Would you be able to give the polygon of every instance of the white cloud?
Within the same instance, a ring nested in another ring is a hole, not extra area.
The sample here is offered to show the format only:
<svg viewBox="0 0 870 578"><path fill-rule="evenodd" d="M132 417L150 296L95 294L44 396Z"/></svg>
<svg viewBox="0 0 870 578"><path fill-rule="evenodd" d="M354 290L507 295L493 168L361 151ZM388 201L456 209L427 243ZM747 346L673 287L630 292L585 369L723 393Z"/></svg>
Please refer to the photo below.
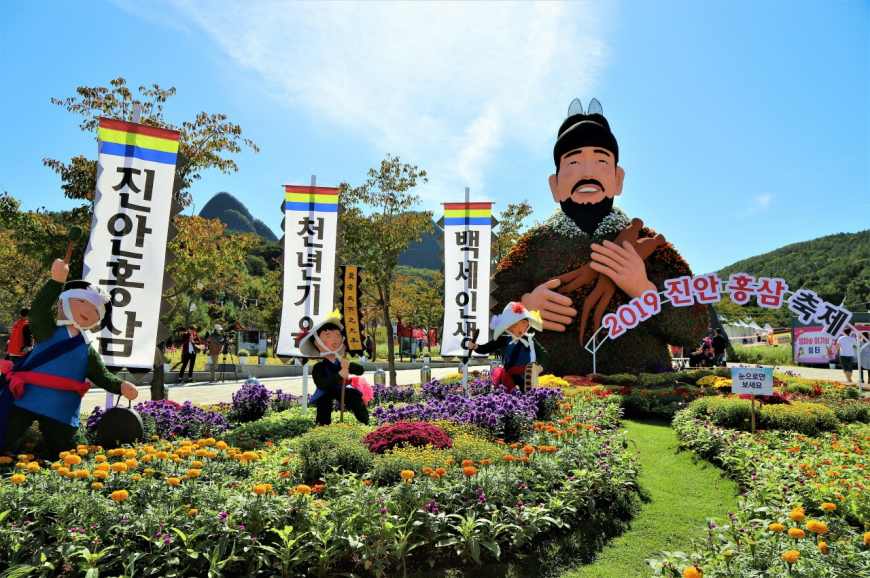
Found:
<svg viewBox="0 0 870 578"><path fill-rule="evenodd" d="M752 204L746 209L745 214L749 216L764 212L769 208L773 198L773 195L769 193L763 193L752 199Z"/></svg>
<svg viewBox="0 0 870 578"><path fill-rule="evenodd" d="M364 135L377 155L391 153L426 168L432 177L427 191L454 196L470 185L477 199L486 192L486 176L500 150L513 145L538 151L544 143L551 143L558 123L572 97L592 98L596 78L605 63L608 51L604 38L612 9L603 3L457 3L385 2L381 3L211 2L207 5L191 2L177 5L187 18L203 28L234 63L261 76L268 89L287 107L303 107L314 119Z"/></svg>

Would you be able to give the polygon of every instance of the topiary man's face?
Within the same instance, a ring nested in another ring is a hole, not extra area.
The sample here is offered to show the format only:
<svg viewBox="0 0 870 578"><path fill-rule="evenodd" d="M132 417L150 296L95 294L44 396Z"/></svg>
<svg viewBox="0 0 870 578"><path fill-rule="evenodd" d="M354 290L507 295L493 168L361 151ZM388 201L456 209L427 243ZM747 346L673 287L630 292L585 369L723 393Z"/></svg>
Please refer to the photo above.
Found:
<svg viewBox="0 0 870 578"><path fill-rule="evenodd" d="M624 168L616 166L616 161L612 153L600 147L590 146L572 150L562 156L558 172L549 178L549 185L554 199L558 204L569 199L579 204L595 204L607 198L612 198L621 194L625 173Z"/></svg>

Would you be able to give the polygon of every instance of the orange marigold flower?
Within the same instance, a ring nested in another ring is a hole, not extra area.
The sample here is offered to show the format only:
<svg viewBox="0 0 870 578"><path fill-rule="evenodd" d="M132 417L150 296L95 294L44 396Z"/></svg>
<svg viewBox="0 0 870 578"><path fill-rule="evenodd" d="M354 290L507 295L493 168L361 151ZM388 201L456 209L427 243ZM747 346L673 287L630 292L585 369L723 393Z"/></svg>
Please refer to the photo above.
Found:
<svg viewBox="0 0 870 578"><path fill-rule="evenodd" d="M791 564L796 563L799 557L800 553L798 550L791 550L782 554L782 559Z"/></svg>
<svg viewBox="0 0 870 578"><path fill-rule="evenodd" d="M128 491L124 490L119 490L111 493L111 500L117 502L121 502L128 499L129 495Z"/></svg>
<svg viewBox="0 0 870 578"><path fill-rule="evenodd" d="M826 524L820 521L811 520L806 523L807 530L816 534L824 534L828 532Z"/></svg>
<svg viewBox="0 0 870 578"><path fill-rule="evenodd" d="M173 485L179 485L181 481L179 478L175 477L171 477L166 480L168 484Z"/></svg>
<svg viewBox="0 0 870 578"><path fill-rule="evenodd" d="M468 466L463 469L463 473L467 476L473 476L477 474L477 472L476 468L469 466Z"/></svg>
<svg viewBox="0 0 870 578"><path fill-rule="evenodd" d="M94 482L89 486L93 489L101 489L103 488L103 484L100 482Z"/></svg>
<svg viewBox="0 0 870 578"><path fill-rule="evenodd" d="M824 554L828 554L828 550L826 542L820 541L818 545L818 546L820 553Z"/></svg>
<svg viewBox="0 0 870 578"><path fill-rule="evenodd" d="M64 462L65 462L67 466L76 465L80 463L81 463L81 457L77 455L73 454L74 455L68 455L64 458Z"/></svg>
<svg viewBox="0 0 870 578"><path fill-rule="evenodd" d="M780 533L785 531L785 526L782 524L777 523L773 523L769 525L769 530L775 533Z"/></svg>
<svg viewBox="0 0 870 578"><path fill-rule="evenodd" d="M296 491L297 493L305 495L309 494L312 492L312 488L307 485L301 484L297 486Z"/></svg>
<svg viewBox="0 0 870 578"><path fill-rule="evenodd" d="M430 478L435 479L439 479L440 477L439 473L433 472L430 474Z"/></svg>
<svg viewBox="0 0 870 578"><path fill-rule="evenodd" d="M198 509L192 509L188 511L188 515L189 517L193 517L198 513Z"/></svg>
<svg viewBox="0 0 870 578"><path fill-rule="evenodd" d="M837 507L835 504L829 502L825 502L821 504L821 509L826 510L824 511L831 512L836 511Z"/></svg>
<svg viewBox="0 0 870 578"><path fill-rule="evenodd" d="M788 531L789 536L795 539L801 539L805 537L805 532L802 530L798 528L790 528Z"/></svg>
<svg viewBox="0 0 870 578"><path fill-rule="evenodd" d="M698 569L693 566L689 566L683 570L683 578L701 578L702 574Z"/></svg>
<svg viewBox="0 0 870 578"><path fill-rule="evenodd" d="M368 486L372 484L372 481L370 480L364 480L364 485Z"/></svg>
<svg viewBox="0 0 870 578"><path fill-rule="evenodd" d="M411 470L403 470L400 474L401 478L402 478L406 480L410 480L414 478L415 474L415 472Z"/></svg>
<svg viewBox="0 0 870 578"><path fill-rule="evenodd" d="M41 469L38 463L36 462L31 462L26 465L26 470L30 473L34 473L40 470Z"/></svg>
<svg viewBox="0 0 870 578"><path fill-rule="evenodd" d="M434 471L440 476L446 475L447 471L445 468L438 468Z"/></svg>
<svg viewBox="0 0 870 578"><path fill-rule="evenodd" d="M530 455L534 453L535 449L531 446L527 445L525 446L524 446L522 450L526 455Z"/></svg>
<svg viewBox="0 0 870 578"><path fill-rule="evenodd" d="M864 534L863 539L864 543L870 546L870 532L868 532Z"/></svg>
<svg viewBox="0 0 870 578"><path fill-rule="evenodd" d="M514 456L510 455L505 455L503 459L507 462L511 462L515 460Z"/></svg>
<svg viewBox="0 0 870 578"><path fill-rule="evenodd" d="M67 475L70 471L69 468L64 467L60 467L57 471L56 469L57 474L63 476Z"/></svg>
<svg viewBox="0 0 870 578"><path fill-rule="evenodd" d="M27 477L23 474L16 474L12 476L11 476L9 480L11 483L15 484L19 484L25 481Z"/></svg>
<svg viewBox="0 0 870 578"><path fill-rule="evenodd" d="M474 462L471 460L463 460L460 464L464 467L473 466Z"/></svg>
<svg viewBox="0 0 870 578"><path fill-rule="evenodd" d="M793 521L798 522L805 520L805 510L801 507L797 507L799 508L794 508L791 512L789 516Z"/></svg>
<svg viewBox="0 0 870 578"><path fill-rule="evenodd" d="M118 473L123 473L127 471L128 467L126 464L127 463L119 462L111 465L111 469L114 471Z"/></svg>
<svg viewBox="0 0 870 578"><path fill-rule="evenodd" d="M480 464L486 466L493 464L491 459L483 459L485 460L481 460Z"/></svg>
<svg viewBox="0 0 870 578"><path fill-rule="evenodd" d="M421 470L423 474L428 475L432 473L433 473L433 469L429 467L425 467Z"/></svg>
<svg viewBox="0 0 870 578"><path fill-rule="evenodd" d="M253 487L253 492L257 495L264 495L272 491L272 484L258 484Z"/></svg>

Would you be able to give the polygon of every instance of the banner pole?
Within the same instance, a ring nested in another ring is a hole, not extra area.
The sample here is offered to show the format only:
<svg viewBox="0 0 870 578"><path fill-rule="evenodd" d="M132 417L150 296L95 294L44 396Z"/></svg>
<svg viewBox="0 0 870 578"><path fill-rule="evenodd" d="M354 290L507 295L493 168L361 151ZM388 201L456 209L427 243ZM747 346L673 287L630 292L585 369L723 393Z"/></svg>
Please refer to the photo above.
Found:
<svg viewBox="0 0 870 578"><path fill-rule="evenodd" d="M303 365L302 384L301 414L304 415L307 413L308 403L308 386L309 370L309 366L307 358Z"/></svg>
<svg viewBox="0 0 870 578"><path fill-rule="evenodd" d="M754 392L751 396L751 429L753 436L756 431L755 408L755 396Z"/></svg>

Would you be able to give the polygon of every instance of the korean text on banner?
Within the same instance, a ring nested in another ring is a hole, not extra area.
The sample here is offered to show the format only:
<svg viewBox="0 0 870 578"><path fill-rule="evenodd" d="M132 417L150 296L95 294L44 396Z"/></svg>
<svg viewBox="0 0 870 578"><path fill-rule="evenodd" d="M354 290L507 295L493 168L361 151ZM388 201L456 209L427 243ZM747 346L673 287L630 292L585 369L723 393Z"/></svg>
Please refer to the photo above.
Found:
<svg viewBox="0 0 870 578"><path fill-rule="evenodd" d="M284 219L284 269L281 325L277 351L277 355L303 357L296 344L300 331L309 329L323 316L331 312L334 304L334 298L339 188L307 186L285 186Z"/></svg>
<svg viewBox="0 0 870 578"><path fill-rule="evenodd" d="M468 356L468 351L463 340L472 338L475 330L480 330L478 342L488 341L489 331L490 273L492 225L492 203L446 203L444 219L444 273L445 283L444 326L441 356ZM486 355L477 354L480 358Z"/></svg>
<svg viewBox="0 0 870 578"><path fill-rule="evenodd" d="M84 260L84 280L100 286L111 294L113 308L111 317L97 339L97 348L107 366L147 369L153 368L159 324L166 250L180 132L105 118L100 118L98 130L98 170L92 229Z"/></svg>

